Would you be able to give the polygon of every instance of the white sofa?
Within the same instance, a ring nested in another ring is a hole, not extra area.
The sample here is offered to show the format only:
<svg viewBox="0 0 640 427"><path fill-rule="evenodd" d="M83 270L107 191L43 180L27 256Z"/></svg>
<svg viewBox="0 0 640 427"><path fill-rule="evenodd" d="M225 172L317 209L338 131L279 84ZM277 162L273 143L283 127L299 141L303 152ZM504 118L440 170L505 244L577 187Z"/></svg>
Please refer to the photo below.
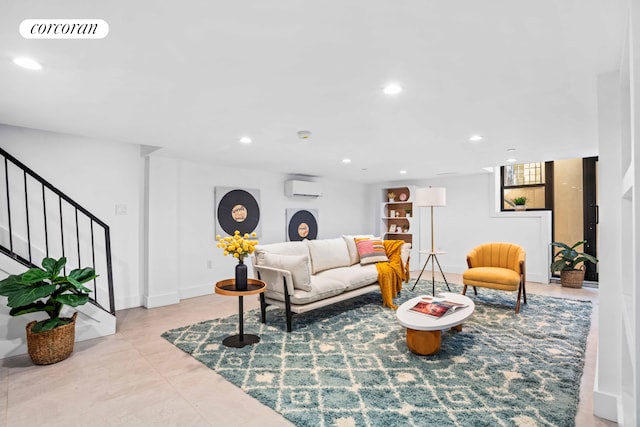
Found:
<svg viewBox="0 0 640 427"><path fill-rule="evenodd" d="M262 322L266 324L266 305L272 305L285 309L286 314L287 332L292 330L292 313L302 313L332 304L374 291L379 291L378 272L375 263L371 259L361 261L354 238L359 236L343 236L339 238L257 245L252 258L254 276L264 281L268 287L261 300ZM411 244L405 243L401 248L402 266L407 266Z"/></svg>

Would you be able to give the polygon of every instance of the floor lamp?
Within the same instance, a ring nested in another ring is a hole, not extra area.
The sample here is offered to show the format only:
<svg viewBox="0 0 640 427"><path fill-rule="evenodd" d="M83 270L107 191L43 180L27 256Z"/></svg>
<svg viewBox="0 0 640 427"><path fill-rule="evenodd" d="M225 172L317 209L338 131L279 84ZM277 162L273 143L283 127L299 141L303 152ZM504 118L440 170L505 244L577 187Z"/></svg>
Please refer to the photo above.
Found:
<svg viewBox="0 0 640 427"><path fill-rule="evenodd" d="M415 205L419 207L430 207L431 211L431 249L427 259L411 291L413 291L430 260L431 261L432 281L432 295L435 295L435 264L437 264L448 290L451 291L451 290L437 258L437 254L434 243L434 207L446 206L446 189L441 187L433 188L431 187L417 189Z"/></svg>

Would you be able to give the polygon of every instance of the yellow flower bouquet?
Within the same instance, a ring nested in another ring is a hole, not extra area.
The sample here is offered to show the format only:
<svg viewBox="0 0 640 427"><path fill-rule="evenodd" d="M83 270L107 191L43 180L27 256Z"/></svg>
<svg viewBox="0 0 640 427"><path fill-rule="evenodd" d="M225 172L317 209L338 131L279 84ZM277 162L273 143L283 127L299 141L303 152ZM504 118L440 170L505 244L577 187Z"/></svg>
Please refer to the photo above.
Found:
<svg viewBox="0 0 640 427"><path fill-rule="evenodd" d="M242 262L246 256L254 252L255 250L255 246L259 243L258 240L250 240L256 238L256 233L254 232L250 234L246 233L242 236L237 229L232 236L221 237L220 235L216 235L217 247L223 249L223 255L225 256L230 255Z"/></svg>

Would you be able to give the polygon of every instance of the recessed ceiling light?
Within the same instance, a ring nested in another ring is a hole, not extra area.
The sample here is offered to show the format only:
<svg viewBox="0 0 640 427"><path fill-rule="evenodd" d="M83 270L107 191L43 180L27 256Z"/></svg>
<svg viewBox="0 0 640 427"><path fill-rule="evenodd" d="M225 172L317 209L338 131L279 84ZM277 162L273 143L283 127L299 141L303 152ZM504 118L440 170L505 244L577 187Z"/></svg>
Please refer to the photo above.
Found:
<svg viewBox="0 0 640 427"><path fill-rule="evenodd" d="M302 140L309 139L311 136L311 132L307 130L302 130L297 132L299 139L304 139Z"/></svg>
<svg viewBox="0 0 640 427"><path fill-rule="evenodd" d="M506 160L506 161L510 163L514 163L518 160L514 158L510 158Z"/></svg>
<svg viewBox="0 0 640 427"><path fill-rule="evenodd" d="M399 84L395 83L391 83L384 87L383 92L388 95L394 95L399 94L403 90L401 86Z"/></svg>
<svg viewBox="0 0 640 427"><path fill-rule="evenodd" d="M346 163L351 163L351 159L347 158L344 158L342 161L342 163L348 164Z"/></svg>
<svg viewBox="0 0 640 427"><path fill-rule="evenodd" d="M42 69L42 65L36 61L30 58L24 57L13 58L14 65L15 64L23 68L29 69L32 70L38 70Z"/></svg>
<svg viewBox="0 0 640 427"><path fill-rule="evenodd" d="M405 174L408 172L405 170L400 170L399 174L400 173L401 174Z"/></svg>
<svg viewBox="0 0 640 427"><path fill-rule="evenodd" d="M469 139L469 141L474 142L478 142L482 140L483 140L484 137L480 135L472 135Z"/></svg>
<svg viewBox="0 0 640 427"><path fill-rule="evenodd" d="M244 144L248 144L252 142L252 139L246 136L239 138L239 141Z"/></svg>

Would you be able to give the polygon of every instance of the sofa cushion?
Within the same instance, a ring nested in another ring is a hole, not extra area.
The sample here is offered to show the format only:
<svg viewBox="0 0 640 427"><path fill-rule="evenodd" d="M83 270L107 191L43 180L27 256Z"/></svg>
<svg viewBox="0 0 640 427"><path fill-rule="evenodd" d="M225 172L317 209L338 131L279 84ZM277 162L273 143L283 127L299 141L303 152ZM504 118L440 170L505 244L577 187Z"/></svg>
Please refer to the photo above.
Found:
<svg viewBox="0 0 640 427"><path fill-rule="evenodd" d="M362 265L357 264L347 267L342 267L331 269L318 273L316 276L323 278L328 278L342 282L346 285L345 291L349 291L363 287L377 282L378 278L378 272L375 264Z"/></svg>
<svg viewBox="0 0 640 427"><path fill-rule="evenodd" d="M501 290L518 290L520 282L520 275L516 272L510 269L497 267L475 267L467 270L463 273L463 284L470 286L475 286L486 287Z"/></svg>
<svg viewBox="0 0 640 427"><path fill-rule="evenodd" d="M345 241L348 250L350 261L350 265L356 264L360 262L360 257L357 248L355 238L373 238L373 235L343 235L342 237Z"/></svg>
<svg viewBox="0 0 640 427"><path fill-rule="evenodd" d="M334 239L306 240L309 250L311 262L311 273L315 274L321 271L333 268L349 266L350 262L349 255L345 241L341 238Z"/></svg>
<svg viewBox="0 0 640 427"><path fill-rule="evenodd" d="M263 255L268 252L268 253L284 255L309 255L309 251L307 245L304 241L296 241L294 242L287 242L268 244L260 244L255 246L255 252L254 254L258 265L262 265Z"/></svg>
<svg viewBox="0 0 640 427"><path fill-rule="evenodd" d="M324 277L321 277L315 276L311 276L312 291L295 290L294 295L290 297L291 304L307 304L325 299L342 293L345 291L346 285L340 281Z"/></svg>
<svg viewBox="0 0 640 427"><path fill-rule="evenodd" d="M296 241L294 242L287 242L256 245L254 254L254 262L258 265L264 265L264 254L269 253L283 255L304 255L309 256L309 250L305 241ZM311 275L311 265L309 261L309 272Z"/></svg>
<svg viewBox="0 0 640 427"><path fill-rule="evenodd" d="M385 262L389 260L386 254L383 242L379 239L374 238L372 239L356 239L356 244L360 258L360 263L363 265L379 262Z"/></svg>
<svg viewBox="0 0 640 427"><path fill-rule="evenodd" d="M292 275L293 285L295 289L301 289L307 291L311 291L311 282L309 270L309 259L307 255L284 255L265 252L263 258L263 265L290 271Z"/></svg>

